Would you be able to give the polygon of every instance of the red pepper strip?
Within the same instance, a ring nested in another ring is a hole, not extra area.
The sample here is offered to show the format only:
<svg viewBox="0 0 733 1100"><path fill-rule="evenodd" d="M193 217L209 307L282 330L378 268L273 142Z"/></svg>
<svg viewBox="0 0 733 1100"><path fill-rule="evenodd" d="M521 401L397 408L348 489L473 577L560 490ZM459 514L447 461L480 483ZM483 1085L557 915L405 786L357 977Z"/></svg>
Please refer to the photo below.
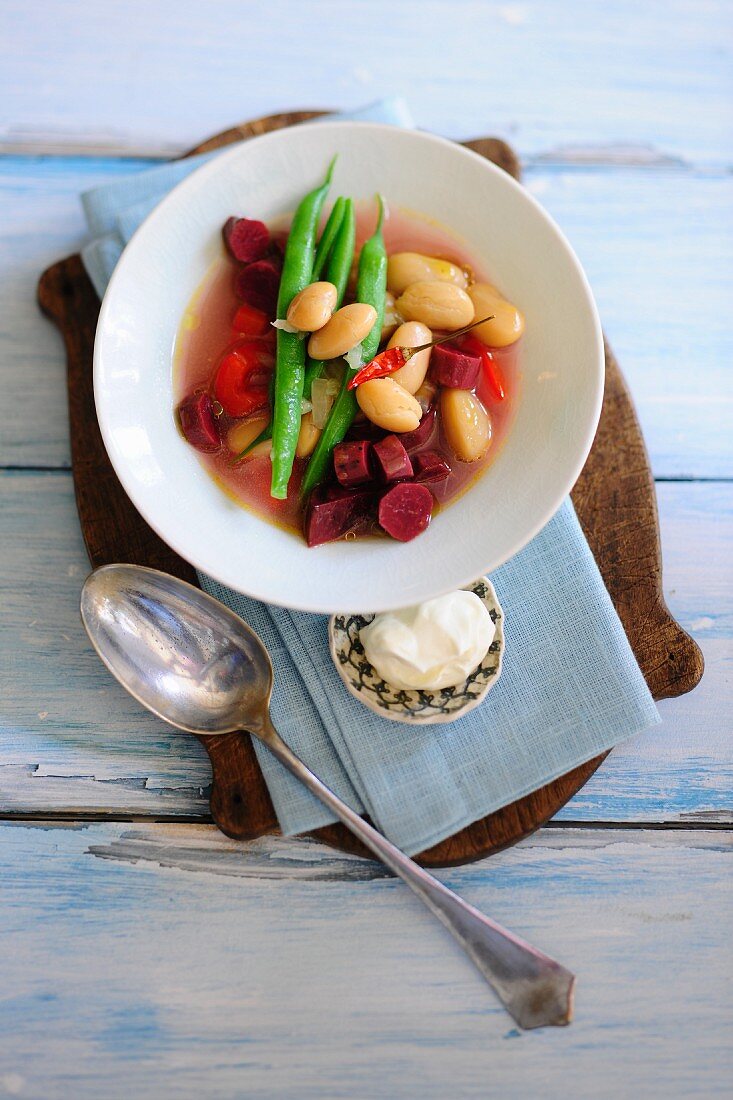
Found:
<svg viewBox="0 0 733 1100"><path fill-rule="evenodd" d="M478 355L481 359L488 384L491 397L498 402L505 399L505 389L502 375L489 350L478 337L467 335L461 339L461 344L464 349Z"/></svg>
<svg viewBox="0 0 733 1100"><path fill-rule="evenodd" d="M396 347L385 350L360 369L349 382L347 389L352 390L363 383L373 379L385 377L393 373L404 365L408 358L405 354L405 349Z"/></svg>
<svg viewBox="0 0 733 1100"><path fill-rule="evenodd" d="M225 353L221 360L214 379L214 396L219 401L227 415L234 418L244 417L267 406L269 399L269 380L272 373L273 357L262 341L258 340L240 341Z"/></svg>
<svg viewBox="0 0 733 1100"><path fill-rule="evenodd" d="M270 327L269 318L264 312L245 303L240 305L234 315L232 327L235 334L257 337L265 335Z"/></svg>

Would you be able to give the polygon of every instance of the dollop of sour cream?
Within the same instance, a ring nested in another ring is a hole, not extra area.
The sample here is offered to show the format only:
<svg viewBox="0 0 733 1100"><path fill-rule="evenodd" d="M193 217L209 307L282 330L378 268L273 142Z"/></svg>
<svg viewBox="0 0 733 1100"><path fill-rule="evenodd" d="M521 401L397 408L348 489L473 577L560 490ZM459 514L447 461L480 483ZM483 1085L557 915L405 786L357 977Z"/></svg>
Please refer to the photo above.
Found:
<svg viewBox="0 0 733 1100"><path fill-rule="evenodd" d="M486 606L474 592L461 590L444 595L410 608L376 615L373 621L361 630L361 639L367 659L379 675L392 686L399 689L439 689L462 684L483 659L494 639L496 628Z"/></svg>

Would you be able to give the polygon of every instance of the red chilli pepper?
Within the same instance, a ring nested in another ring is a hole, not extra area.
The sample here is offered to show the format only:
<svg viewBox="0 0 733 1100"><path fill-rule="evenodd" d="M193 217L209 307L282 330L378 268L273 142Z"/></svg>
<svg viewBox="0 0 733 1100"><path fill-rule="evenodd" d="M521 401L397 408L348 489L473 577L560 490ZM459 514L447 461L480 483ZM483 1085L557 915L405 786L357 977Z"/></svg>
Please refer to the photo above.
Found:
<svg viewBox="0 0 733 1100"><path fill-rule="evenodd" d="M266 407L269 401L269 383L273 366L273 356L262 341L241 341L228 350L221 359L214 381L214 395L229 417L241 418Z"/></svg>
<svg viewBox="0 0 733 1100"><path fill-rule="evenodd" d="M489 350L478 337L467 335L461 339L461 346L466 350L480 357L492 399L497 402L503 401L505 397L505 389L503 377Z"/></svg>
<svg viewBox="0 0 733 1100"><path fill-rule="evenodd" d="M390 375L402 367L409 357L405 355L405 349L394 347L381 353L360 369L357 373L349 382L347 388L351 390L368 381Z"/></svg>
<svg viewBox="0 0 733 1100"><path fill-rule="evenodd" d="M270 324L267 314L245 303L239 306L234 315L232 326L233 332L240 335L258 337L266 334Z"/></svg>

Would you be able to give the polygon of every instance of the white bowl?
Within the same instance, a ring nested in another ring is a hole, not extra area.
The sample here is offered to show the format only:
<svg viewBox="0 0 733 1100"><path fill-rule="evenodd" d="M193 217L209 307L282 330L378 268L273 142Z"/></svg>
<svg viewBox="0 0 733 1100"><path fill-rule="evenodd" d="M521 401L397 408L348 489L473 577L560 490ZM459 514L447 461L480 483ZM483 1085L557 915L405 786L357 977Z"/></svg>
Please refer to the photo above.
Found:
<svg viewBox="0 0 733 1100"><path fill-rule="evenodd" d="M374 612L408 606L464 586L512 557L548 522L574 484L592 444L602 402L604 367L601 331L593 297L579 262L556 225L519 184L479 155L436 136L367 123L319 122L278 131L240 144L195 171L163 200L131 239L113 275L101 309L95 344L94 381L98 418L110 459L128 495L148 523L185 559L220 582L256 598L302 610L328 613L348 608ZM333 543L309 550L298 536L280 530L238 506L221 492L176 430L172 409L172 350L183 311L221 249L221 226L231 214L241 213L267 220L294 209L302 195L320 180L333 153L339 154L330 194L368 198L380 190L390 203L424 212L463 237L504 293L520 307L527 318L520 359L522 377L517 410L503 447L488 470L466 494L438 515L427 532L408 544L378 539Z"/></svg>

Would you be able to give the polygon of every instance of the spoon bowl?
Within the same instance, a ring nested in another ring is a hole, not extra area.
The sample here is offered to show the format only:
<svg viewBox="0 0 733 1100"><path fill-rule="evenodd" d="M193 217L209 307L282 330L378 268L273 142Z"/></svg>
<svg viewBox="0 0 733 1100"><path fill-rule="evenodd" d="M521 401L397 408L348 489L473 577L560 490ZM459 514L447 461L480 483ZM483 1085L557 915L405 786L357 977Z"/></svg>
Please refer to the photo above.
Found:
<svg viewBox="0 0 733 1100"><path fill-rule="evenodd" d="M133 697L153 713L181 730L199 735L223 734L259 726L268 709L273 682L272 664L263 643L241 618L206 593L158 571L130 565L103 566L90 575L83 588L80 607L82 620L93 645L105 665Z"/></svg>

